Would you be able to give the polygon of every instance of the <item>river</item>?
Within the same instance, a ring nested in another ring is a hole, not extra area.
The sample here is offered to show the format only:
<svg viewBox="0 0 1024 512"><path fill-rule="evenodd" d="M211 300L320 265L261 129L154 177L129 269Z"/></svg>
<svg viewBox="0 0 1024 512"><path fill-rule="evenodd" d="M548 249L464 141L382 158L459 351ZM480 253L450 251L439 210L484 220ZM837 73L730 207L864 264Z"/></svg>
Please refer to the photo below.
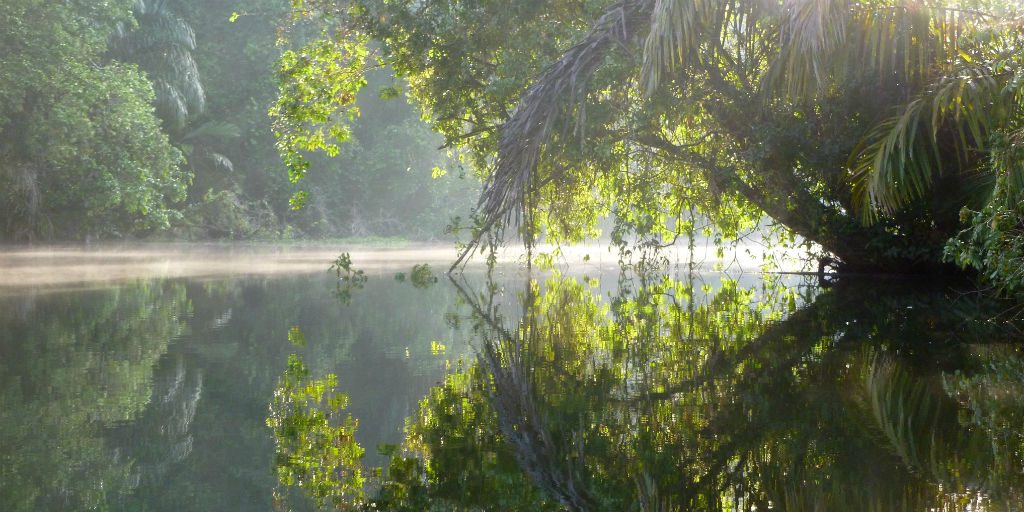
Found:
<svg viewBox="0 0 1024 512"><path fill-rule="evenodd" d="M1021 510L1024 498L1024 366L1017 310L953 284L890 279L820 284L814 277L751 272L721 264L686 265L675 254L650 267L620 270L617 256L591 249L566 251L554 269L526 271L511 252L490 272L477 262L450 279L443 274L454 253L447 248L354 249L349 252L360 277L327 270L340 251L332 247L141 246L13 248L0 253L0 509L7 510L421 510Z"/></svg>

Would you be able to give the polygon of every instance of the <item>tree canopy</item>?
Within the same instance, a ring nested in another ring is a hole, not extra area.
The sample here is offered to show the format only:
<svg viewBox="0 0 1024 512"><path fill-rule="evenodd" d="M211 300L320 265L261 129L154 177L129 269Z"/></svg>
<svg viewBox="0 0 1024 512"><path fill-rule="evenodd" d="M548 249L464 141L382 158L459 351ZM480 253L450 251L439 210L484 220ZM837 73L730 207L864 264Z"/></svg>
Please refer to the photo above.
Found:
<svg viewBox="0 0 1024 512"><path fill-rule="evenodd" d="M53 3L30 0L17 0L0 5L0 25L4 26L0 47L0 193L3 222L0 229L5 238L28 239L51 236L79 238L169 226L174 214L169 206L183 196L189 176L180 168L181 153L170 144L152 110L153 88L136 66L107 59L107 38L117 23L129 20L130 1Z"/></svg>
<svg viewBox="0 0 1024 512"><path fill-rule="evenodd" d="M619 219L618 235L635 235L643 244L671 240L708 218L725 234L734 236L766 215L805 240L816 243L849 270L920 271L942 267L944 247L972 222L961 221L961 210L981 212L1015 192L1020 165L1014 158L1020 114L1020 42L1024 35L1019 8L1005 1L900 0L726 1L669 0L476 2L361 0L343 3L322 0L297 4L302 15L330 20L332 38L380 40L379 59L395 68L449 146L460 148L486 183L477 214L481 233L514 228L530 242L540 236L572 242L593 234L597 218L611 214ZM1007 222L1019 231L1019 214ZM953 247L951 257L969 249ZM984 267L979 260L957 261Z"/></svg>
<svg viewBox="0 0 1024 512"><path fill-rule="evenodd" d="M379 94L369 88L349 99L363 109L363 116L348 118L351 139L340 159L311 158L322 172L299 187L288 179L287 167L274 147L274 129L269 114L282 88L275 73L288 67L288 58L305 59L304 47L317 47L319 32L300 25L290 32L291 4L288 0L120 0L105 3L16 0L0 6L0 240L90 240L120 238L306 238L364 236L395 236L429 240L443 237L449 216L463 214L475 193L475 183L455 180L461 173L420 118L400 94ZM385 68L364 81L386 90L394 77ZM288 198L302 189L309 195L308 209L293 211Z"/></svg>

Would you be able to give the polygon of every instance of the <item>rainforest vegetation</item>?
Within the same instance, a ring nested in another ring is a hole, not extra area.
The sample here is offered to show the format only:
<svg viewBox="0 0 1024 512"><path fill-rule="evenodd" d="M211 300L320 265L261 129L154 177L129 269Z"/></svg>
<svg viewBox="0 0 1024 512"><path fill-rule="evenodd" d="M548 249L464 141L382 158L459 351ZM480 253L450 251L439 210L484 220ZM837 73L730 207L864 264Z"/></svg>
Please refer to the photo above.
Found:
<svg viewBox="0 0 1024 512"><path fill-rule="evenodd" d="M1024 32L1019 4L1001 0L829 0L783 1L738 0L444 1L296 1L296 16L321 25L320 42L306 49L313 67L291 78L311 81L325 76L329 66L316 64L316 52L330 51L348 67L338 87L359 90L360 70L386 64L396 71L437 130L485 182L469 250L508 233L527 241L578 241L595 235L598 220L607 215L617 220L612 237L654 247L704 230L735 238L769 217L783 236L815 244L824 264L848 271L935 272L957 267L975 272L1005 291L1022 288L1021 156L1024 73L1020 50ZM346 113L346 95L334 95L311 111L285 112L295 130L282 140L287 152L327 147L340 115L323 124L312 113ZM297 178L308 166L298 158L288 163Z"/></svg>
<svg viewBox="0 0 1024 512"><path fill-rule="evenodd" d="M337 160L315 159L319 173L302 185L310 200L304 209L294 210L287 200L300 189L290 181L278 153L268 112L276 101L278 60L289 49L279 30L291 18L288 0L115 0L110 2L14 0L0 6L0 241L129 239L308 238L379 235L423 239L441 238L451 217L467 210L479 187L471 180L458 180L459 167L440 149L441 139L420 121L418 110L398 95L383 100L377 92L392 82L391 72L383 68L367 75L369 86L357 99L364 115L351 120L351 139ZM433 178L442 168L451 172L443 180Z"/></svg>
<svg viewBox="0 0 1024 512"><path fill-rule="evenodd" d="M0 503L10 510L562 510L581 511L1024 510L1024 58L1024 5L1016 0L0 0L0 244L0 322ZM440 261L411 261L370 251L343 252L331 263L320 248L91 246L105 241L328 240L379 237L459 243L461 254L444 277ZM809 272L751 272L696 258L698 240L725 249L798 247ZM570 266L553 264L562 247L599 238L608 243ZM506 266L498 247L522 242L527 257ZM39 242L81 242L84 247L38 247Z"/></svg>
<svg viewBox="0 0 1024 512"><path fill-rule="evenodd" d="M806 244L819 253L822 268L875 272L931 272L966 268L1005 292L1024 289L1021 195L1024 20L1019 5L1010 0L619 0L429 1L397 0L262 0L198 2L191 0L120 0L107 3L12 0L0 6L4 32L0 72L0 203L3 239L331 237L389 234L429 239L462 227L470 232L466 253L513 235L533 242L576 242L599 235L600 219L614 219L611 238L622 245L659 246L700 235L729 241L769 225L777 240ZM478 189L468 174L484 183L476 208L468 215Z"/></svg>

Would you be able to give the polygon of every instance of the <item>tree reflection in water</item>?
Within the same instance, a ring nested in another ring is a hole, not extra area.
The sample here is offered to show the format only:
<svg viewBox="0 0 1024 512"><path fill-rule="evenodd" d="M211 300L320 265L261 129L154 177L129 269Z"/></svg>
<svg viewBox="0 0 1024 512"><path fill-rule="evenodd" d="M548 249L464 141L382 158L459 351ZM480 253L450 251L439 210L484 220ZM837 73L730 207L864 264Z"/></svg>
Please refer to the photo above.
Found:
<svg viewBox="0 0 1024 512"><path fill-rule="evenodd" d="M390 465L361 490L329 504L342 509L421 510L1015 510L1024 505L1021 493L1024 364L1017 338L1006 325L982 320L993 316L992 305L933 289L844 284L823 291L809 286L788 287L771 278L750 289L728 279L711 289L692 277L681 280L644 276L624 281L606 301L595 281L555 275L541 282L528 280L515 306L458 285L479 339L478 360L456 364L451 374L422 400L418 415L408 420L404 445L393 449ZM334 474L375 474L362 468L338 467ZM503 316L521 308L515 319Z"/></svg>
<svg viewBox="0 0 1024 512"><path fill-rule="evenodd" d="M109 441L110 429L123 428L143 415L155 391L168 393L166 407L192 407L189 393L197 393L202 384L186 377L181 386L164 387L161 383L167 371L177 372L176 367L158 368L157 362L166 354L171 341L185 331L191 305L181 283L159 283L65 295L44 294L16 299L5 298L0 313L0 346L0 433L0 509L10 511L69 510L109 510L130 497L140 483L140 468L133 452ZM150 460L155 468L171 455L155 456ZM181 418L185 431L190 418Z"/></svg>

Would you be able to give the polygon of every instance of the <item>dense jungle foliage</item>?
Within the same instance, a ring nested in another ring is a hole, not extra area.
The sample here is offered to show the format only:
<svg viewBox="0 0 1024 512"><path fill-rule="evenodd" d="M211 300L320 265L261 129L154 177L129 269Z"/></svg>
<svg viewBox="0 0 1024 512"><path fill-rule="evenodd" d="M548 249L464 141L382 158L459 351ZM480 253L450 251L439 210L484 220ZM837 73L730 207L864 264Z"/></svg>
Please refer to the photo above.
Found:
<svg viewBox="0 0 1024 512"><path fill-rule="evenodd" d="M359 90L360 69L382 62L393 67L439 131L486 182L475 224L478 243L511 228L530 243L542 237L552 241L577 241L594 235L601 216L618 218L614 237L654 245L692 235L708 220L725 237L736 237L766 216L798 239L817 244L830 264L849 271L932 272L957 265L977 271L1002 289L1019 290L1022 284L1021 135L1024 75L1020 51L1024 30L1019 3L1005 0L721 0L610 0L453 1L311 0L295 2L297 18L320 20L322 38L309 52L331 48L342 91ZM343 115L321 124L311 112L345 113L348 100L342 95L322 99L315 109L291 111L294 130L282 138L287 152L329 146L331 131L342 132ZM315 81L327 68L292 78ZM304 173L304 162L288 162L296 175Z"/></svg>
<svg viewBox="0 0 1024 512"><path fill-rule="evenodd" d="M469 227L473 235L467 252L508 231L534 241L573 242L596 236L601 218L614 218L613 241L658 246L700 234L736 238L771 221L781 239L809 243L825 265L853 271L928 272L958 267L972 270L1005 292L1024 289L1021 193L1022 42L1024 31L1020 6L1010 0L720 0L536 0L520 1L248 0L244 2L177 0L121 0L107 3L13 0L0 7L3 30L0 67L0 205L3 239L334 237L376 235L434 238L451 228ZM453 179L469 173L485 181L477 211L466 216L474 181Z"/></svg>
<svg viewBox="0 0 1024 512"><path fill-rule="evenodd" d="M341 158L316 160L320 172L302 186L309 198L306 208L293 211L288 199L300 189L290 181L277 151L269 112L278 95L278 59L294 45L305 44L300 29L281 39L281 27L289 23L292 5L286 0L207 1L185 0L116 0L111 2L14 0L0 4L0 240L85 240L149 237L198 239L221 238L342 237L376 235L423 239L442 238L450 217L464 213L479 189L472 180L457 180L458 167L439 146L443 143L419 118L419 112L399 94L377 94L391 84L391 72L384 67L369 75L370 87L353 99L364 115L351 118L351 138ZM433 178L449 168L452 176Z"/></svg>

